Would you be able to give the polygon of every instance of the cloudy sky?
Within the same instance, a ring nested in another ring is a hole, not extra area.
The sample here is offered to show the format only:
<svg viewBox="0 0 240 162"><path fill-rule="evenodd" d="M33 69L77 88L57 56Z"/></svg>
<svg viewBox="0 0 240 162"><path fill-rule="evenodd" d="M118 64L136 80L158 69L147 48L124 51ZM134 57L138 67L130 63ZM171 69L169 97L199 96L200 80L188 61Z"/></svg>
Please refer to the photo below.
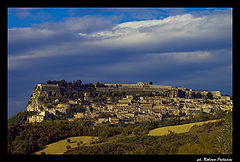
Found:
<svg viewBox="0 0 240 162"><path fill-rule="evenodd" d="M138 81L146 82L151 81L155 84L160 85L170 85L174 87L181 87L203 90L220 90L222 94L232 94L232 8L8 8L8 15L8 118L15 113L26 109L27 103L33 90L37 83L44 82L48 80L62 80L71 81L81 79L83 83L98 82L121 83L135 83Z"/></svg>

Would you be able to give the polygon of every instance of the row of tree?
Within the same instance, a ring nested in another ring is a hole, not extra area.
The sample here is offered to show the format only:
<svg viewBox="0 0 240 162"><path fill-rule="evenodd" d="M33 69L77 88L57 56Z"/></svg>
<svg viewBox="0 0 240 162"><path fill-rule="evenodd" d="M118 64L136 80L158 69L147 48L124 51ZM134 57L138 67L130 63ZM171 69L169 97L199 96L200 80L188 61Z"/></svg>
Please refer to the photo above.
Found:
<svg viewBox="0 0 240 162"><path fill-rule="evenodd" d="M190 96L187 96L186 92L182 90L178 90L178 95L177 96L181 98L184 98L189 97L195 99L213 99L213 94L210 92L208 92L206 96L204 96L199 92L192 92L191 91Z"/></svg>

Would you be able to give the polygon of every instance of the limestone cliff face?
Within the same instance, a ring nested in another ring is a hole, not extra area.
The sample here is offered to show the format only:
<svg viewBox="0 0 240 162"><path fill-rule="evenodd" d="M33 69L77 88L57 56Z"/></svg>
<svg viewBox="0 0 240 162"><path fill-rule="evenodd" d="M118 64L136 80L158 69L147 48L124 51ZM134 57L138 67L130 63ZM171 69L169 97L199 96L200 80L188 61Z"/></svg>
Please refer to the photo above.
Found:
<svg viewBox="0 0 240 162"><path fill-rule="evenodd" d="M58 84L38 84L36 88L35 88L27 106L27 111L37 111L41 108L45 109L46 108L46 103L47 99L51 96L56 97L60 95L60 88Z"/></svg>

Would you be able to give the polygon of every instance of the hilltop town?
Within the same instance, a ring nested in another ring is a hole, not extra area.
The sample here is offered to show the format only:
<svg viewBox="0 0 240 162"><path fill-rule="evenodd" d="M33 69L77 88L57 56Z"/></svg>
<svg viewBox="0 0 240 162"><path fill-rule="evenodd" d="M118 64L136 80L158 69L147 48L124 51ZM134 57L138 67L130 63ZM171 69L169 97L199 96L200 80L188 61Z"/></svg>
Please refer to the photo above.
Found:
<svg viewBox="0 0 240 162"><path fill-rule="evenodd" d="M232 111L233 104L231 96L222 96L220 91L202 91L184 88L180 87L176 88L170 86L152 85L151 81L150 83L137 82L136 84L118 83L98 83L82 84L82 80L78 80L75 82L67 82L64 80L59 81L49 81L37 85L34 90L27 105L27 111L34 112L34 115L28 117L27 120L30 123L41 122L44 120L64 120L73 121L81 119L84 120L92 120L95 124L106 123L114 124L123 123L132 123L148 121L159 121L174 117L178 117L183 120L198 114L214 113L219 110L228 111Z"/></svg>

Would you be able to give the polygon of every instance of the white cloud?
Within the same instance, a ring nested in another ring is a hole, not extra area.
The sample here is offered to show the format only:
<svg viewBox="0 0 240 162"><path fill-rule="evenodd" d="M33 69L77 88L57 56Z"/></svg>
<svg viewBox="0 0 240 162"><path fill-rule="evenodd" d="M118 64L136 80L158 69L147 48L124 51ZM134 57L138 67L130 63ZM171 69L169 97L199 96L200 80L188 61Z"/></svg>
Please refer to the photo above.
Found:
<svg viewBox="0 0 240 162"><path fill-rule="evenodd" d="M205 61L210 59L211 57L211 56L210 52L206 51L195 51L191 52L177 52L164 54L171 59L171 61L183 63L193 63Z"/></svg>
<svg viewBox="0 0 240 162"><path fill-rule="evenodd" d="M117 25L110 30L105 30L96 32L86 35L86 37L94 38L98 40L97 44L105 46L136 48L137 45L142 51L142 48L152 48L152 46L161 50L167 49L171 48L172 49L176 48L187 49L191 46L201 46L203 43L203 49L205 44L209 45L218 43L219 42L229 40L231 39L231 27L232 23L230 15L209 16L195 17L189 14L183 15L171 16L162 20L155 20L135 21L122 23Z"/></svg>
<svg viewBox="0 0 240 162"><path fill-rule="evenodd" d="M11 52L9 54L9 63L11 64L19 60L33 59L71 55L89 55L89 54L97 56L111 52L112 54L122 52L123 57L129 56L138 53L146 54L153 53L161 53L161 56L154 56L157 57L162 57L166 54L168 59L180 62L184 62L199 61L209 59L211 56L207 51L215 46L220 46L217 48L225 48L219 45L226 45L231 39L231 28L232 22L230 14L200 16L196 17L189 14L184 15L170 16L161 20L154 20L134 21L121 23L114 26L109 21L102 18L87 16L80 18L67 18L64 22L50 23L50 22L41 24L26 28L17 28L9 29L9 48ZM12 49L17 49L16 47L26 49L21 51L15 51ZM24 43L24 47L20 46Z"/></svg>
<svg viewBox="0 0 240 162"><path fill-rule="evenodd" d="M82 36L86 36L88 34L82 33L78 33L78 35Z"/></svg>
<svg viewBox="0 0 240 162"><path fill-rule="evenodd" d="M110 30L100 31L89 35L89 37L97 37L95 38L101 37L105 39L115 37L123 37L128 36L134 34L141 34L143 33L150 34L153 40L155 40L154 37L161 38L166 38L170 36L171 38L179 35L183 37L190 35L196 36L205 33L217 32L223 28L231 28L231 17L228 16L230 15L212 16L194 17L190 14L171 16L161 20L149 20L139 21L125 22L117 25ZM217 33L220 34L222 33Z"/></svg>
<svg viewBox="0 0 240 162"><path fill-rule="evenodd" d="M9 43L21 43L23 41L31 41L37 39L43 39L43 38L47 39L55 34L55 32L54 31L50 29L27 27L23 28L14 28L8 29L8 37Z"/></svg>

